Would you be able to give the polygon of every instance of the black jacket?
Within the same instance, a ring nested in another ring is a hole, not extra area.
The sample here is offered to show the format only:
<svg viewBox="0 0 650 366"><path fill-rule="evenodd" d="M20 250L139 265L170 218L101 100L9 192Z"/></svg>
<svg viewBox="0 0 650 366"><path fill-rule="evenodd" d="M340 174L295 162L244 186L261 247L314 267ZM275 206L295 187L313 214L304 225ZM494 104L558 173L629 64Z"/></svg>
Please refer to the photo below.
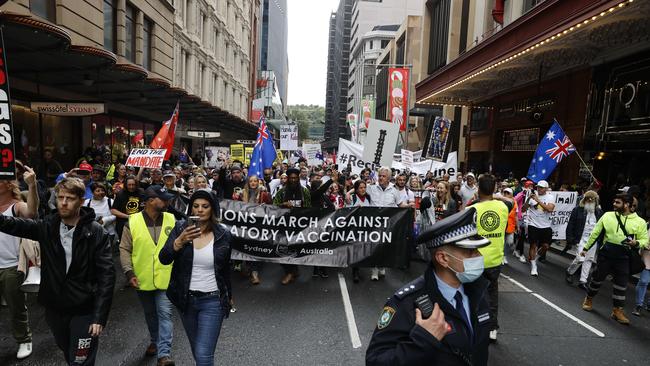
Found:
<svg viewBox="0 0 650 366"><path fill-rule="evenodd" d="M433 267L430 263L424 275L405 286L388 299L366 352L366 366L429 365L487 365L488 359L489 329L489 309L487 297L488 281L482 277L472 283L464 284L464 290L469 299L472 328L475 336L473 341L460 315L442 295L437 287L437 283L433 274ZM423 328L415 324L415 299L424 294L428 294L433 304L438 303L446 318L452 330L440 341ZM393 312L392 318L388 315Z"/></svg>
<svg viewBox="0 0 650 366"><path fill-rule="evenodd" d="M67 274L65 254L60 238L60 217L57 212L42 219L36 220L0 216L0 231L12 235L38 241L40 245L41 259L41 281L38 300L44 307L68 314L78 315L83 314L93 314L93 323L105 325L107 320L112 301L115 282L115 273L108 234L99 223L95 222L94 209L86 207L80 207L80 218L73 235L72 260Z"/></svg>
<svg viewBox="0 0 650 366"><path fill-rule="evenodd" d="M165 265L173 263L172 271L169 285L167 291L167 296L170 300L181 312L185 311L187 305L192 272L194 251L192 245L185 245L182 249L177 252L173 250L173 243L187 226L187 221L179 221L175 226L168 238L166 243L159 255L160 262ZM230 280L230 261L232 237L230 232L220 225L213 225L214 239L213 251L215 267L215 276L220 293L220 297L221 303L227 317L230 310L230 300L232 297L232 288Z"/></svg>
<svg viewBox="0 0 650 366"><path fill-rule="evenodd" d="M569 245L574 245L578 244L582 236L582 235L586 221L587 214L584 207L577 206L572 210L566 229L566 240ZM603 212L600 208L596 208L595 213L596 220L599 220L603 213Z"/></svg>

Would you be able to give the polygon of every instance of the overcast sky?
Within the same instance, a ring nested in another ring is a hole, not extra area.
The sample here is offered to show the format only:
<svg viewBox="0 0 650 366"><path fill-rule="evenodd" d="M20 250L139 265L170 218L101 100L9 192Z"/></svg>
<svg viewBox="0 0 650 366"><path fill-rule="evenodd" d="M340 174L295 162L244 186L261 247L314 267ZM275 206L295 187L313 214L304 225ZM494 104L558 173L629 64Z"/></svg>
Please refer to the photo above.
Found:
<svg viewBox="0 0 650 366"><path fill-rule="evenodd" d="M328 44L329 21L331 12L337 9L339 0L288 0L288 46L289 68L288 105L303 104L314 104L324 106L325 102Z"/></svg>

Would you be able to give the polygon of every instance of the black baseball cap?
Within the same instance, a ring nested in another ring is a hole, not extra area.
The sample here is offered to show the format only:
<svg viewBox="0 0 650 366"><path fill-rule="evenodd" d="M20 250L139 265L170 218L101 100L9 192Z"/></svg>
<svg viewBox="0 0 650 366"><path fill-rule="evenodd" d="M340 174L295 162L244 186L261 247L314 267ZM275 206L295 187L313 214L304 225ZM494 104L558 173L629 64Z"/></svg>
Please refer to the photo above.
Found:
<svg viewBox="0 0 650 366"><path fill-rule="evenodd" d="M168 201L175 197L175 195L171 193L165 188L159 185L152 185L145 190L145 196L147 199L150 198L159 198L164 201Z"/></svg>

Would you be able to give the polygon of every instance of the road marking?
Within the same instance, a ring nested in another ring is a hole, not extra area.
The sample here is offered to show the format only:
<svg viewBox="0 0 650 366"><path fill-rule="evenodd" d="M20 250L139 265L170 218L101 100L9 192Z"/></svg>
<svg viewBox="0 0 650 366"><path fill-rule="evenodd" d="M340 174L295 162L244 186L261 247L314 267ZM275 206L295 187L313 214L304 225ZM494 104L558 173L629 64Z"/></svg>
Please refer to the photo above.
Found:
<svg viewBox="0 0 650 366"><path fill-rule="evenodd" d="M501 273L501 276L507 279L516 285L537 298L541 301L545 303L554 309L588 330L600 337L604 339L605 334L592 326L574 316L549 300L539 294L534 292L523 285L511 277Z"/></svg>
<svg viewBox="0 0 650 366"><path fill-rule="evenodd" d="M362 346L358 330L356 324L352 307L345 279L342 273L338 273L339 282L346 316L349 332L353 348L359 348Z"/></svg>

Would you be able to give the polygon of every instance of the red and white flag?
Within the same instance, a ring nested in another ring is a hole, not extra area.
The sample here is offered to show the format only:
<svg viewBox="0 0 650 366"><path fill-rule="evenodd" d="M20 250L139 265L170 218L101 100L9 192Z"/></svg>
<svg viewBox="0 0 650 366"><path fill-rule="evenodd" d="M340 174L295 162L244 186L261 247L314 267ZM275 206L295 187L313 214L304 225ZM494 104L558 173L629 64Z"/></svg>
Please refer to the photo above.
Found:
<svg viewBox="0 0 650 366"><path fill-rule="evenodd" d="M171 154L174 145L175 133L178 121L179 115L179 103L177 102L175 109L170 119L164 122L163 125L154 138L150 145L151 148L156 149L166 149L164 160L168 160Z"/></svg>

